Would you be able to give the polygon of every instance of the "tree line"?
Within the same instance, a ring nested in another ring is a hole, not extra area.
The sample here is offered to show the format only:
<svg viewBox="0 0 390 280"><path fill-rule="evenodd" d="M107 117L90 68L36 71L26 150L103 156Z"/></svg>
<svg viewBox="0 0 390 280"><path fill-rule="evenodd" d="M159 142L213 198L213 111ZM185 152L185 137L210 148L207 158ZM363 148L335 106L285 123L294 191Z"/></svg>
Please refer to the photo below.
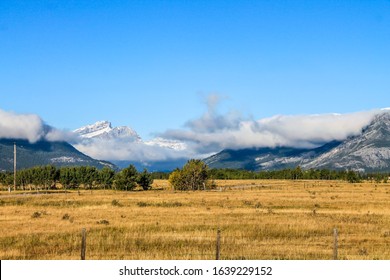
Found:
<svg viewBox="0 0 390 280"><path fill-rule="evenodd" d="M51 165L19 170L16 176L16 186L20 189L25 189L32 186L46 188L44 189L56 188L56 184L60 183L64 189L73 189L83 187L87 189L100 189L133 190L138 186L145 190L150 189L154 179L168 179L172 187L177 190L198 190L215 187L214 180L218 179L222 180L237 179L271 179L294 180L343 180L353 183L357 183L363 180L368 180L378 183L382 182L387 183L389 177L389 173L362 173L350 170L338 170L316 169L303 170L299 166L295 168L289 169L266 171L252 171L237 169L209 169L207 165L202 161L192 159L187 162L183 168L174 170L173 172L167 173L160 172L150 173L145 169L139 173L133 164L117 173L107 166L100 170L94 167L85 166L77 167L65 167L57 168ZM14 176L12 172L0 173L0 185L11 187L14 183Z"/></svg>
<svg viewBox="0 0 390 280"><path fill-rule="evenodd" d="M338 170L318 169L314 169L304 170L299 166L295 168L278 170L262 171L234 170L236 169L211 169L209 172L211 178L216 179L269 179L292 180L343 180L348 181L354 183L358 182L364 179L365 175L355 171L349 170Z"/></svg>
<svg viewBox="0 0 390 280"><path fill-rule="evenodd" d="M295 168L278 170L262 171L254 171L238 169L208 169L206 165L200 160L191 160L181 169L177 169L171 173L166 173L165 178L163 173L156 174L158 178L169 179L172 186L176 189L199 189L210 183L208 180L229 180L233 179L237 180L254 179L304 180L341 180L353 183L358 183L364 180L379 183L387 183L390 175L389 173L364 173L351 170L342 170L314 169L304 170L299 166ZM197 176L200 180L195 180ZM199 183L192 183L196 181Z"/></svg>
<svg viewBox="0 0 390 280"><path fill-rule="evenodd" d="M52 188L57 188L57 183L61 184L64 189L75 189L81 186L87 189L105 189L132 190L138 186L145 190L150 189L153 182L151 174L145 169L139 173L133 164L117 173L109 167L105 167L99 170L95 167L86 166L76 167L65 167L57 168L51 165L47 166L40 166L22 170L18 170L16 174L16 187L19 189L26 189L33 186L48 189ZM13 187L14 183L14 175L11 171L4 173L0 173L0 184L9 187Z"/></svg>
<svg viewBox="0 0 390 280"><path fill-rule="evenodd" d="M255 171L240 169L207 169L208 178L213 179L223 180L260 179L268 179L291 180L343 180L351 182L358 182L362 180L366 180L385 181L390 174L384 173L362 173L350 170L309 169L310 170L304 170L299 167L289 169L260 171ZM182 169L177 169L172 172L155 172L151 174L153 179L169 179L171 174Z"/></svg>
<svg viewBox="0 0 390 280"><path fill-rule="evenodd" d="M390 173L384 172L378 172L364 173L351 170L341 170L319 169L312 169L304 170L299 166L295 168L278 170L262 171L254 171L231 169L213 169L209 170L209 176L213 179L268 179L291 180L343 180L352 183L357 183L366 180L378 183L387 183Z"/></svg>
<svg viewBox="0 0 390 280"><path fill-rule="evenodd" d="M389 173L362 173L351 170L338 170L316 169L303 170L300 166L290 169L267 171L252 171L236 169L208 169L207 165L200 160L191 160L181 169L177 169L171 173L167 174L170 183L174 189L181 190L198 190L215 187L214 180L217 179L221 180L238 179L268 179L291 180L343 180L352 183L358 183L364 180L368 180L378 183L382 182L387 183L389 177ZM161 178L163 174L159 173L158 176Z"/></svg>

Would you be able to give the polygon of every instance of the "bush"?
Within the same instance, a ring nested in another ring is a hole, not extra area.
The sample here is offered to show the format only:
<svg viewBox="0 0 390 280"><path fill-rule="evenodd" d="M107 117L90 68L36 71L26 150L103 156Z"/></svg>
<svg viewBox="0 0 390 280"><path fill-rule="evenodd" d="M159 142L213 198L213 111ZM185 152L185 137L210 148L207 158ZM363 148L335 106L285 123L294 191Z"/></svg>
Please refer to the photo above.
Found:
<svg viewBox="0 0 390 280"><path fill-rule="evenodd" d="M111 205L114 206L121 207L122 206L119 202L119 201L114 199L113 201L112 199Z"/></svg>
<svg viewBox="0 0 390 280"><path fill-rule="evenodd" d="M32 216L30 217L35 218L40 218L41 217L41 213L39 212L34 212Z"/></svg>
<svg viewBox="0 0 390 280"><path fill-rule="evenodd" d="M180 169L175 170L169 177L169 181L173 188L177 190L198 190L205 189L208 184L208 170L207 166L204 162L200 160L195 160L193 159L188 161L184 167L180 171Z"/></svg>
<svg viewBox="0 0 390 280"><path fill-rule="evenodd" d="M70 215L68 214L64 214L62 218L62 220L69 220L70 219Z"/></svg>

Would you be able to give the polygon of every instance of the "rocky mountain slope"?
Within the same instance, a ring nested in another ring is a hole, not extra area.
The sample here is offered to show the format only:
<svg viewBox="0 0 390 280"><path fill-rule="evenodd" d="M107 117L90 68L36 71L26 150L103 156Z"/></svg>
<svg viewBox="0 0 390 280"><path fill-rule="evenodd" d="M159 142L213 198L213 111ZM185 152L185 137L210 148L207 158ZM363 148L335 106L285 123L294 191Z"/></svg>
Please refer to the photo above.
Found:
<svg viewBox="0 0 390 280"><path fill-rule="evenodd" d="M94 166L98 168L103 168L105 165L115 169L117 167L110 162L96 160L78 151L71 145L66 142L51 142L42 140L35 143L31 143L26 140L0 139L0 171L13 171L14 151L14 143L16 144L17 150L17 168L21 169L44 165L53 165L58 167L65 166Z"/></svg>
<svg viewBox="0 0 390 280"><path fill-rule="evenodd" d="M301 166L304 168L321 168L344 169L350 169L367 172L376 171L390 171L390 113L385 113L379 115L374 118L373 122L362 131L361 135L349 138L333 149L322 154L310 162L309 162Z"/></svg>
<svg viewBox="0 0 390 280"><path fill-rule="evenodd" d="M288 147L266 148L257 148L234 150L229 149L223 151L204 160L207 165L211 168L227 168L253 170L275 170L289 168L293 168L310 162L325 152L329 151L340 144L340 142L335 141L326 144L318 148L312 149L308 149Z"/></svg>

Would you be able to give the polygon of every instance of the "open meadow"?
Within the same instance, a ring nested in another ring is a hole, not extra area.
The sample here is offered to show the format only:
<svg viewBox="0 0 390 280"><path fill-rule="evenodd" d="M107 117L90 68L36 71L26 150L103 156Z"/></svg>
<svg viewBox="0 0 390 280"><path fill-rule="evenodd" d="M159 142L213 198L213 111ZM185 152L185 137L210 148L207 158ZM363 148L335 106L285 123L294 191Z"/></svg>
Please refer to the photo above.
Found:
<svg viewBox="0 0 390 280"><path fill-rule="evenodd" d="M218 189L206 191L172 191L165 180L155 180L152 191L77 190L66 193L37 194L29 193L14 195L4 191L0 193L0 259L44 260L48 259L63 260L80 259L81 232L84 227L87 232L86 258L101 260L135 259L140 260L204 260L216 259L216 242L218 229L220 229L220 258L225 260L260 259L327 260L333 258L334 237L333 230L338 228L338 258L347 260L390 259L390 184L368 182L355 184L338 181L224 180L216 181Z"/></svg>

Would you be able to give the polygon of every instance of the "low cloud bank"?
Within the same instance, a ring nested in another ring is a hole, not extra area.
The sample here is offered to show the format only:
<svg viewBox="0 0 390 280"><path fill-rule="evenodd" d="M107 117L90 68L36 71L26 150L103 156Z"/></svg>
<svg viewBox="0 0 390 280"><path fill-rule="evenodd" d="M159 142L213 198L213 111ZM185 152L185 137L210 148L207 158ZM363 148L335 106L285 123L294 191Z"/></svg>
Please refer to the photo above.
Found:
<svg viewBox="0 0 390 280"><path fill-rule="evenodd" d="M219 100L215 97L211 96L207 105L207 110L204 115L197 119L188 121L185 125L185 129L168 130L160 135L161 137L178 140L184 142L193 149L195 154L205 154L218 152L224 149L237 149L259 147L276 147L280 146L306 148L313 148L334 140L343 140L349 137L360 134L363 128L370 124L375 116L381 113L390 112L390 109L381 109L344 114L291 115L277 115L272 117L256 120L249 118L245 118L240 114L236 112L229 112L226 114L218 114L216 109Z"/></svg>
<svg viewBox="0 0 390 280"><path fill-rule="evenodd" d="M316 147L333 140L343 140L351 136L358 135L364 127L368 125L379 112L377 109L372 111L347 114L302 115L294 116L288 116L280 115L258 120L237 120L235 124L225 128L213 129L201 132L192 129L174 130L169 130L162 134L162 137L168 138L190 143L198 152L205 153L228 148L234 149L258 147L276 147L281 146L307 148L311 148ZM223 116L217 116L217 122L221 124ZM196 121L199 127L204 117ZM208 118L207 123L213 122ZM208 123L206 126L210 127Z"/></svg>
<svg viewBox="0 0 390 280"><path fill-rule="evenodd" d="M176 150L171 148L154 145L150 145L142 141L135 141L126 138L124 139L112 139L108 140L100 139L84 139L78 143L74 144L75 148L88 155L95 158L105 160L125 161L127 160L144 162L153 161L160 161L173 160L185 158L191 158L197 156L190 150Z"/></svg>

